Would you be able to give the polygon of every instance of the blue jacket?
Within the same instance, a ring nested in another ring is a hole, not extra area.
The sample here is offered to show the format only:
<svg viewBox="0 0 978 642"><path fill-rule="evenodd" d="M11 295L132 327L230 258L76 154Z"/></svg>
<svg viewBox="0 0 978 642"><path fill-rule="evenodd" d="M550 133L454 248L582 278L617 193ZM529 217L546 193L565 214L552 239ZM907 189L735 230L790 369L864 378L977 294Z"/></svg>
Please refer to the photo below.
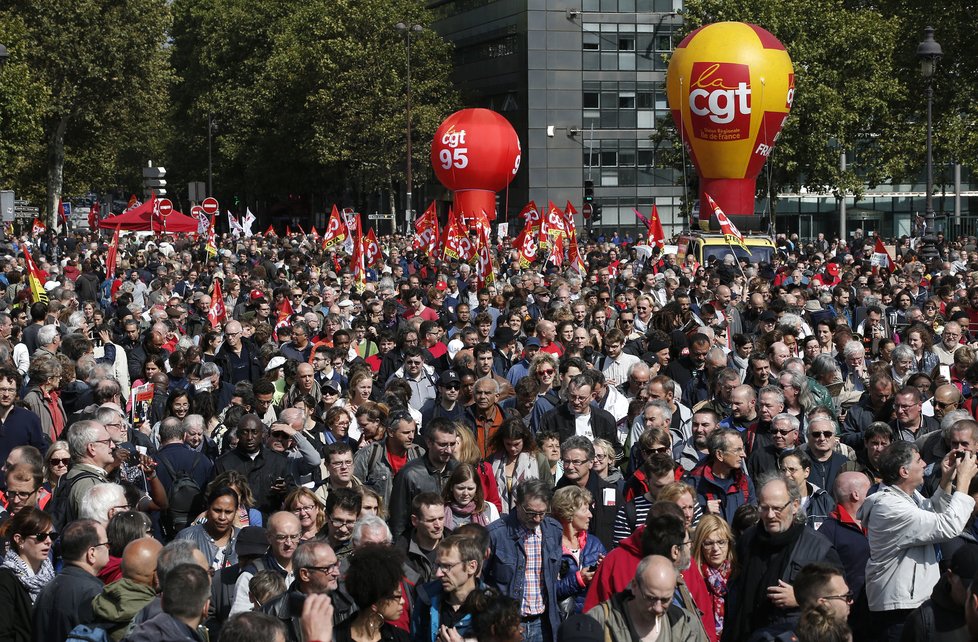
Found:
<svg viewBox="0 0 978 642"><path fill-rule="evenodd" d="M484 566L483 578L488 586L520 601L524 592L526 557L522 541L523 529L515 512L503 516L488 526L490 541L490 555ZM543 589L545 604L544 617L549 621L549 631L544 627L545 639L554 640L560 623L557 594L557 584L562 552L562 528L559 522L548 516L543 521L540 527L543 535L542 550Z"/></svg>
<svg viewBox="0 0 978 642"><path fill-rule="evenodd" d="M574 597L575 607L573 613L582 613L587 589L587 585L582 585L578 577L578 573L581 569L597 564L600 556L606 554L606 549L599 538L585 532L580 554L581 565L568 553L563 555L560 572L562 577L557 582L557 600L561 601L569 597Z"/></svg>
<svg viewBox="0 0 978 642"><path fill-rule="evenodd" d="M704 513L708 512L708 501L716 499L720 500L721 515L728 523L732 523L735 512L740 506L750 503L756 503L756 496L753 483L749 476L741 470L732 470L732 482L725 490L722 482L717 480L714 476L708 461L704 460L685 476L683 480L695 489L698 501Z"/></svg>
<svg viewBox="0 0 978 642"><path fill-rule="evenodd" d="M415 604L411 617L411 638L416 641L437 642L438 636L438 630L441 625L440 616L440 610L444 596L444 589L440 580L432 580L416 587L417 594L415 600ZM454 627L463 638L472 637L472 614L467 614L458 621ZM477 578L476 583L476 590L485 588L485 584Z"/></svg>

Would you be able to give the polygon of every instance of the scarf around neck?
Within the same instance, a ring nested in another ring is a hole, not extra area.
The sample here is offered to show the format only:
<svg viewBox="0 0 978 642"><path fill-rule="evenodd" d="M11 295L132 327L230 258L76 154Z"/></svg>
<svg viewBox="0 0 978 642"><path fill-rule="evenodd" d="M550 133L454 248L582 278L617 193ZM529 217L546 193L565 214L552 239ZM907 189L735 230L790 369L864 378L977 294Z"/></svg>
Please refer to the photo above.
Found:
<svg viewBox="0 0 978 642"><path fill-rule="evenodd" d="M54 579L55 573L50 559L44 560L39 571L35 574L33 570L16 552L11 549L6 554L0 566L7 568L16 574L18 579L30 594L31 602L35 602L42 588Z"/></svg>

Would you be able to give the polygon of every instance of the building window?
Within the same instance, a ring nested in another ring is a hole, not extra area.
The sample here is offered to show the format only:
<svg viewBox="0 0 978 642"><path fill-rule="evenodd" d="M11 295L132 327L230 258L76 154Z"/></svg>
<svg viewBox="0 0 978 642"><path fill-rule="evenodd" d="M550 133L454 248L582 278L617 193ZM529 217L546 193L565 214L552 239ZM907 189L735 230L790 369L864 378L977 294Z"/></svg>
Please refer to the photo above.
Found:
<svg viewBox="0 0 978 642"><path fill-rule="evenodd" d="M595 51L600 50L600 34L585 31L583 34L583 49L586 51Z"/></svg>
<svg viewBox="0 0 978 642"><path fill-rule="evenodd" d="M629 51L634 52L636 45L636 41L634 37L619 37L618 42L618 51Z"/></svg>

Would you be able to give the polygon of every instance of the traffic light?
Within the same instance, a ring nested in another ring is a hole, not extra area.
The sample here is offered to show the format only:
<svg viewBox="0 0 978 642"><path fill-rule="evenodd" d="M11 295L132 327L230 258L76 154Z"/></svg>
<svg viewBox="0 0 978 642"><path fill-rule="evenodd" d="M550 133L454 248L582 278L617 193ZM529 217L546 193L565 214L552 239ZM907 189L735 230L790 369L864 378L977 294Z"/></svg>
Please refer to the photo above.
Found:
<svg viewBox="0 0 978 642"><path fill-rule="evenodd" d="M585 180L584 185L584 203L594 203L594 184L593 180Z"/></svg>
<svg viewBox="0 0 978 642"><path fill-rule="evenodd" d="M596 203L591 207L593 207L592 222L599 222L602 217L602 205Z"/></svg>
<svg viewBox="0 0 978 642"><path fill-rule="evenodd" d="M166 171L165 167L154 167L150 160L147 167L143 168L142 172L143 180L144 196L147 200L154 192L158 198L167 195L166 187L167 183L165 179Z"/></svg>

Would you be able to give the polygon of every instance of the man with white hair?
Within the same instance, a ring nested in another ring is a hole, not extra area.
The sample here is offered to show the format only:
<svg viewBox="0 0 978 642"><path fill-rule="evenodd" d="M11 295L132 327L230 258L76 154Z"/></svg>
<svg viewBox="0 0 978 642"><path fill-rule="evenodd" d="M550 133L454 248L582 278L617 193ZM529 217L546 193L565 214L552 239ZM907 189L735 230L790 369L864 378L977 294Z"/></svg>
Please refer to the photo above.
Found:
<svg viewBox="0 0 978 642"><path fill-rule="evenodd" d="M79 421L68 428L67 439L73 466L66 475L64 481L60 482L56 490L51 504L55 519L54 527L59 530L79 515L85 493L95 485L108 483L107 470L114 462L116 445L105 426L95 421Z"/></svg>
<svg viewBox="0 0 978 642"><path fill-rule="evenodd" d="M89 488L82 497L82 501L78 516L80 520L90 519L100 523L104 528L115 514L132 509L126 498L124 489L121 485L114 483L97 484Z"/></svg>
<svg viewBox="0 0 978 642"><path fill-rule="evenodd" d="M938 356L940 365L949 366L954 365L954 353L962 346L961 339L963 334L961 324L954 321L949 321L944 327L941 337L941 342L934 345L931 350Z"/></svg>

